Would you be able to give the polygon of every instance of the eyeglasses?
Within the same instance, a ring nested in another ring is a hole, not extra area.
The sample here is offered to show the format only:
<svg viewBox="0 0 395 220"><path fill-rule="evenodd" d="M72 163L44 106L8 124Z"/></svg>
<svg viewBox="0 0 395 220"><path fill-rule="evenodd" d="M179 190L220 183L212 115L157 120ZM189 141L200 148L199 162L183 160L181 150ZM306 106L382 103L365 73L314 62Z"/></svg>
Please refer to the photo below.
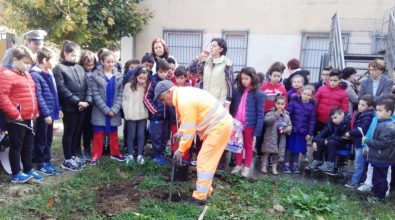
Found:
<svg viewBox="0 0 395 220"><path fill-rule="evenodd" d="M379 70L375 68L370 69L369 67L369 72L375 71Z"/></svg>

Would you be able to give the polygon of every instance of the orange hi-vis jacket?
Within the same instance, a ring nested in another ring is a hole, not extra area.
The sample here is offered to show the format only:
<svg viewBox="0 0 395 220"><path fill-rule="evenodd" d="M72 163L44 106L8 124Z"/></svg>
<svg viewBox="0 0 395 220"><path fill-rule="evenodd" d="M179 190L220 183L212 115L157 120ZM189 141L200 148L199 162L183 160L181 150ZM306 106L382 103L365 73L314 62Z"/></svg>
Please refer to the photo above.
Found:
<svg viewBox="0 0 395 220"><path fill-rule="evenodd" d="M212 129L223 120L232 120L231 116L225 108L221 105L217 99L205 91L197 88L189 87L175 87L173 94L173 103L176 109L176 113L181 123L179 130L183 135L180 140L178 149L180 152L184 152L190 148L196 134L200 135L200 140L204 140Z"/></svg>
<svg viewBox="0 0 395 220"><path fill-rule="evenodd" d="M196 189L191 196L198 200L206 200L209 195L213 193L212 183L218 163L224 151L233 129L233 119L229 113L219 102L216 98L207 92L198 88L186 87L176 87L173 91L172 103L175 107L177 115L181 122L179 131L184 135L180 139L178 151L184 152L190 148L196 134L198 134L203 142L197 158L197 163L196 167L197 171Z"/></svg>

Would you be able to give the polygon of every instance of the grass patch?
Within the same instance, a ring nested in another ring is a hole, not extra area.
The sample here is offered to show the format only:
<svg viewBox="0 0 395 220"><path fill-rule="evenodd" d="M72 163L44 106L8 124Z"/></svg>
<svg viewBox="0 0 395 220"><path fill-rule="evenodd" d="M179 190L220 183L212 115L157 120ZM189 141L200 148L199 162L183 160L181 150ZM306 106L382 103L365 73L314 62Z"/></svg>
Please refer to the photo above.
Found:
<svg viewBox="0 0 395 220"><path fill-rule="evenodd" d="M15 219L48 218L53 217L59 219L170 219L197 219L203 208L193 206L180 202L170 202L166 201L168 191L171 186L169 182L170 167L166 166L159 166L149 161L143 166L135 164L128 165L107 159L103 159L97 167L88 167L68 180L47 187L35 186L27 198L8 203L0 204L1 212L1 219ZM248 180L240 177L227 174L223 174L220 178L215 178L214 182L215 194L209 201L210 208L205 219L316 219L321 217L325 219L392 219L395 214L395 205L394 196L390 197L385 204L370 204L366 202L366 196L345 189L341 186L329 183L305 182L299 182L285 177L266 177L260 180ZM124 193L125 197L113 199L120 204L124 198L126 203L136 202L135 208L129 209L127 205L120 212L113 214L105 213L97 208L98 197L104 190L114 190L114 195ZM193 185L188 182L177 185L181 194L190 195ZM272 207L279 204L286 209L280 212ZM115 187L125 186L124 191L116 191Z"/></svg>

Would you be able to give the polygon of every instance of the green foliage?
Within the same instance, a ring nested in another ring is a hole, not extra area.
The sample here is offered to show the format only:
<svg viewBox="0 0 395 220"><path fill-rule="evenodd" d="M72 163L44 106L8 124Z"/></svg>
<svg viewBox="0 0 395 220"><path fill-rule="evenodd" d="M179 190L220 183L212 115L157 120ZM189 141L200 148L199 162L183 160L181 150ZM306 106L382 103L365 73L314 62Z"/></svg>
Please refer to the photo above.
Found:
<svg viewBox="0 0 395 220"><path fill-rule="evenodd" d="M96 50L110 44L119 44L120 37L129 36L133 36L138 33L153 15L150 10L139 11L138 6L139 0L53 0L49 1L43 0L11 0L8 7L13 7L21 11L24 16L21 18L21 22L25 23L28 29L39 28L47 31L49 40L59 44L66 39L75 41L79 43L85 48ZM19 32L26 31L24 27L17 26L15 23L6 23ZM14 18L6 18L11 21Z"/></svg>
<svg viewBox="0 0 395 220"><path fill-rule="evenodd" d="M287 204L291 211L293 216L297 218L311 218L312 216L329 214L336 215L340 215L341 208L338 201L345 200L345 196L339 196L329 195L329 194L319 190L316 190L310 193L305 193L300 189L296 186L289 194L284 201Z"/></svg>

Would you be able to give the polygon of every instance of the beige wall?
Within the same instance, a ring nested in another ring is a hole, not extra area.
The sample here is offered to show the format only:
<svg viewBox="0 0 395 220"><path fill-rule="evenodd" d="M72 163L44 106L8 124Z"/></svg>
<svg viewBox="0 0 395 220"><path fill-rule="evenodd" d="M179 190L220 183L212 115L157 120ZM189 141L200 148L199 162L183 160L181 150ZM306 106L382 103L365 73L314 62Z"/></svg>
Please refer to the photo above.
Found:
<svg viewBox="0 0 395 220"><path fill-rule="evenodd" d="M384 11L394 6L395 0L145 0L140 3L141 9L148 8L154 11L154 18L150 19L148 24L140 34L136 35L134 53L135 57L141 58L144 53L150 50L150 43L154 37L162 37L163 33L163 29L197 29L204 30L205 34L205 42L211 40L207 36L220 35L223 30L249 30L250 36L254 36L253 39L260 39L261 42L252 42L251 37L248 44L257 45L263 44L270 46L271 42L263 42L263 40L277 38L273 36L281 36L290 40L282 42L278 40L272 45L279 45L283 51L289 45L291 50L282 52L286 54L282 59L287 59L293 57L299 57L300 53L301 31L329 31L330 27L330 20L335 12L339 12L341 18L382 18ZM261 54L259 58L249 56L260 53L249 45L249 51L248 64L262 65L257 60L265 60L270 59ZM263 46L259 49L265 49ZM272 47L271 50L276 51Z"/></svg>

